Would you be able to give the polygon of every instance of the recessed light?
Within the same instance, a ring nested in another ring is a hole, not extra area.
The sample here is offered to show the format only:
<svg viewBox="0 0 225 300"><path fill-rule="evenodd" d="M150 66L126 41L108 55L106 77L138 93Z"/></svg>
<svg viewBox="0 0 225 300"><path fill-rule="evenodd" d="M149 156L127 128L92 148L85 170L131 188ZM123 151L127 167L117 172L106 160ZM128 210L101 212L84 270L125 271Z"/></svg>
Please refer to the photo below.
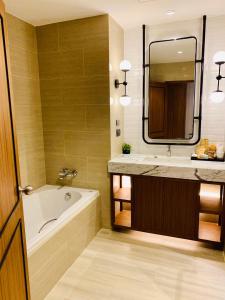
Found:
<svg viewBox="0 0 225 300"><path fill-rule="evenodd" d="M165 13L169 16L171 16L175 14L175 11L173 10L169 10Z"/></svg>
<svg viewBox="0 0 225 300"><path fill-rule="evenodd" d="M177 54L183 54L183 51L178 51Z"/></svg>

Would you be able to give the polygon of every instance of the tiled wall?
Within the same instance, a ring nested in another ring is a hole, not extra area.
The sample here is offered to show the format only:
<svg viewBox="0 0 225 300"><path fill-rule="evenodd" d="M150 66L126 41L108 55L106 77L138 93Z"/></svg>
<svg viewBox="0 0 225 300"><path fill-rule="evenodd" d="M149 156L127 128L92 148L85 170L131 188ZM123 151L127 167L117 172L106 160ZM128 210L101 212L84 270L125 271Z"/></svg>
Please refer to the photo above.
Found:
<svg viewBox="0 0 225 300"><path fill-rule="evenodd" d="M45 155L47 184L57 184L57 176L60 169L64 167L74 168L78 169L78 175L70 184L79 187L99 189L101 194L102 208L102 219L104 228L110 225L109 178L107 172L107 162L110 157L110 126L109 83L109 46L108 15L101 16L37 27L37 36L39 60L39 65L43 119Z"/></svg>
<svg viewBox="0 0 225 300"><path fill-rule="evenodd" d="M195 64L194 62L179 62L177 63L169 63L151 64L151 71L150 76L151 76L150 80L153 81L157 81L161 82L170 81L191 80L194 80Z"/></svg>
<svg viewBox="0 0 225 300"><path fill-rule="evenodd" d="M121 153L121 150L124 137L123 136L124 132L123 115L124 114L123 107L119 103L119 98L124 92L123 88L121 87L118 89L115 88L114 83L115 79L119 79L120 81L124 81L124 75L120 70L119 66L121 61L123 60L124 50L124 33L122 28L109 16L109 49L110 71L110 110L111 132L111 158ZM116 136L116 130L120 129L121 133L121 136ZM119 124L116 124L116 121L119 121Z"/></svg>
<svg viewBox="0 0 225 300"><path fill-rule="evenodd" d="M21 184L24 186L29 184L36 188L46 184L43 135L41 105L37 50L36 35L35 28L32 26L10 15L7 15L9 38L9 45L12 76L12 86L14 97L16 127L17 131L18 145L21 179Z"/></svg>
<svg viewBox="0 0 225 300"><path fill-rule="evenodd" d="M125 56L132 64L132 70L128 74L128 92L132 97L132 104L125 108L124 123L124 133L125 141L132 144L134 152L138 153L155 154L161 154L165 155L167 150L166 146L151 146L144 143L142 139L142 81L142 31L141 27L125 31ZM203 113L202 136L210 139L211 142L225 142L225 120L224 116L225 108L225 102L216 105L209 101L209 96L210 92L216 89L216 82L215 78L217 74L218 68L212 63L212 58L215 52L221 50L225 50L225 40L223 31L225 27L225 16L208 19L207 25L206 46L205 75L204 80L203 107ZM199 40L201 40L202 24L200 19L198 20L186 21L177 23L173 23L155 26L150 26L147 31L148 41L159 39L170 38L180 36L196 35ZM172 155L190 155L194 147L186 146L172 146ZM221 87L225 91L225 81L223 81ZM199 51L201 49L201 41L199 47ZM200 53L197 54L200 58Z"/></svg>
<svg viewBox="0 0 225 300"><path fill-rule="evenodd" d="M15 95L16 120L22 185L30 184L35 188L46 184L58 184L57 177L59 170L64 167L77 168L78 176L71 182L63 182L79 187L100 189L102 199L102 219L104 227L110 227L110 222L109 178L107 172L107 161L112 157L120 153L123 140L123 108L119 104L118 100L123 91L114 89L114 81L117 77L122 80L123 75L119 69L119 64L123 57L123 30L116 22L106 15L44 26L36 28L16 18L9 15L8 21L13 82L13 91ZM116 131L120 127L122 136L116 138ZM116 127L116 119L121 123ZM109 73L109 62L111 66ZM110 106L110 96L112 100Z"/></svg>

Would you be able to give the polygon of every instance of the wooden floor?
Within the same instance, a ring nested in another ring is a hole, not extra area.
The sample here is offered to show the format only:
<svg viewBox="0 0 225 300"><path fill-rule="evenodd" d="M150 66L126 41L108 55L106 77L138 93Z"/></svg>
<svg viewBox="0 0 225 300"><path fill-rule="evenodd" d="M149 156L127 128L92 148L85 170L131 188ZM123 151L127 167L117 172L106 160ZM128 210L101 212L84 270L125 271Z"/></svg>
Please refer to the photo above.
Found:
<svg viewBox="0 0 225 300"><path fill-rule="evenodd" d="M78 259L74 263L44 300L225 300L225 264L222 253L223 252L205 248L198 243L194 242L158 236L135 232L130 232L120 233L102 229Z"/></svg>

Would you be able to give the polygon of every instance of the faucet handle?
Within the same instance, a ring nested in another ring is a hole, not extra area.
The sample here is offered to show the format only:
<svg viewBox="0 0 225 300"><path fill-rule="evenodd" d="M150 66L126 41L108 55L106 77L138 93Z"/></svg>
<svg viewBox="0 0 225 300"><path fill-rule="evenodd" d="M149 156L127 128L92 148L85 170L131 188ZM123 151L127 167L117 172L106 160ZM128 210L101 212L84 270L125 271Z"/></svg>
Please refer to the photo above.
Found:
<svg viewBox="0 0 225 300"><path fill-rule="evenodd" d="M58 174L58 179L63 180L66 176L68 173L67 169L66 168L62 168L62 170L61 168Z"/></svg>
<svg viewBox="0 0 225 300"><path fill-rule="evenodd" d="M69 169L68 174L68 176L73 178L77 176L78 175L78 171L75 169Z"/></svg>
<svg viewBox="0 0 225 300"><path fill-rule="evenodd" d="M76 169L63 168L59 171L58 176L58 177L61 181L62 180L67 177L73 178L77 176L78 172Z"/></svg>
<svg viewBox="0 0 225 300"><path fill-rule="evenodd" d="M74 177L78 175L78 172L75 168L73 171Z"/></svg>

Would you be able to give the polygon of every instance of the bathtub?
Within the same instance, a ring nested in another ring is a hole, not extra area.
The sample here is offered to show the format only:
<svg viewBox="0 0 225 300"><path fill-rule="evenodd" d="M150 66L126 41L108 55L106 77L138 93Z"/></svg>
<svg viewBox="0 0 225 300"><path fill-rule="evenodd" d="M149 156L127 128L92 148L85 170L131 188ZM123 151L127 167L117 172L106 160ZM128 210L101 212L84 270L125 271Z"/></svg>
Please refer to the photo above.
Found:
<svg viewBox="0 0 225 300"><path fill-rule="evenodd" d="M58 186L46 185L30 195L23 197L23 202L27 247L31 292L32 300L42 300L50 291L59 279L68 268L81 253L96 234L100 228L100 217L99 192L94 190L69 187L65 187L59 188Z"/></svg>

